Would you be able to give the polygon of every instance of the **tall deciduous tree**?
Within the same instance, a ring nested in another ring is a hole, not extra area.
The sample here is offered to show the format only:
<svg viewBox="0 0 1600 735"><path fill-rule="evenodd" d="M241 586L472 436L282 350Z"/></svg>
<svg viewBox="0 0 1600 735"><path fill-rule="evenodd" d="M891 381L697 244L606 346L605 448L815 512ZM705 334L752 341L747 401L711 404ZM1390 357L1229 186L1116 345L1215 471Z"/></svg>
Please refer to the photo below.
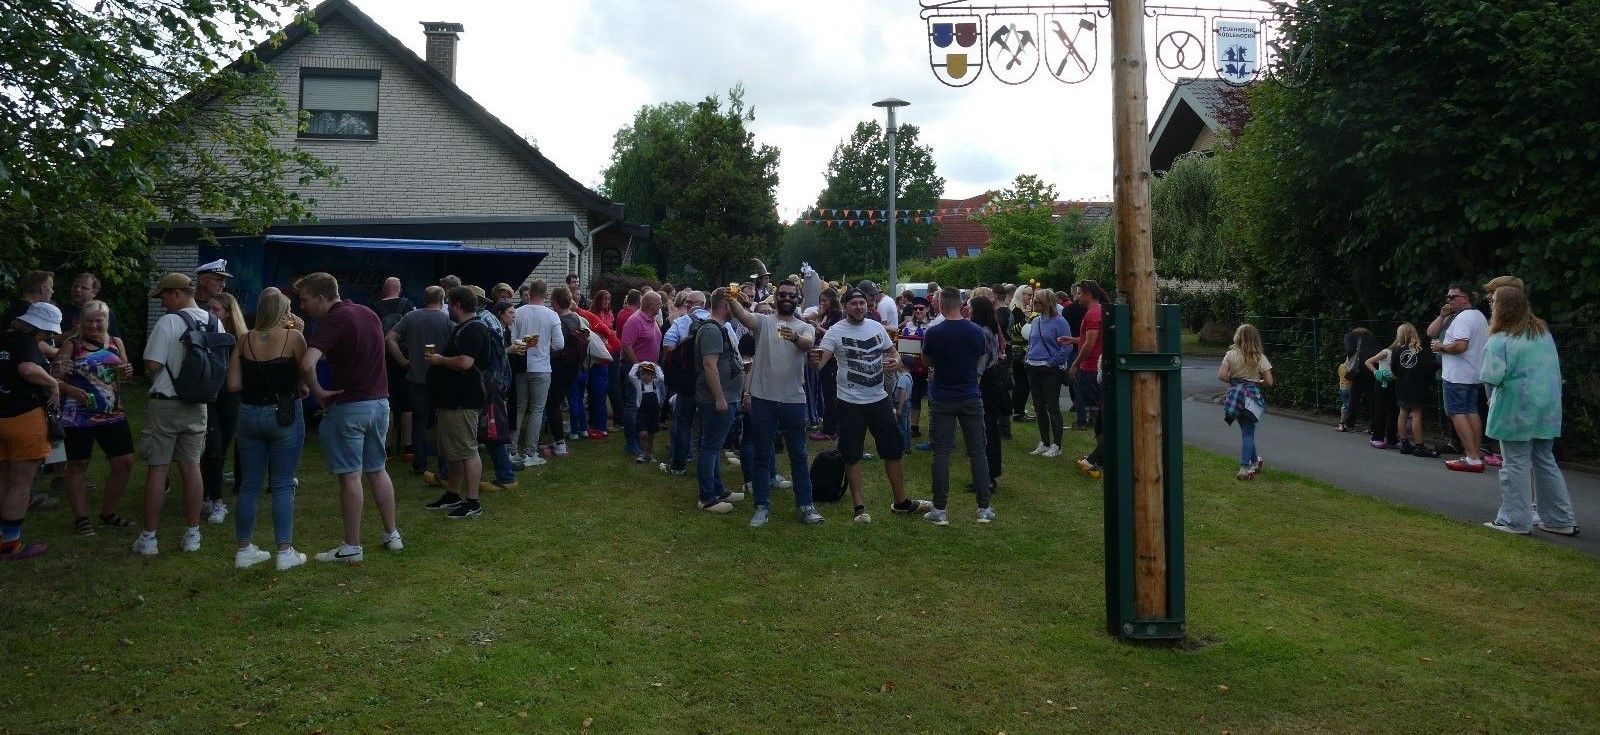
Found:
<svg viewBox="0 0 1600 735"><path fill-rule="evenodd" d="M0 5L0 141L0 279L40 265L93 268L112 281L143 278L148 251L146 228L153 222L223 218L243 232L258 231L274 220L307 217L311 202L286 189L285 184L332 177L333 171L303 149L274 147L275 133L300 124L277 90L270 70L258 65L249 49L278 26L280 17L305 13L304 0L186 0L180 3L139 0L32 0Z"/></svg>
<svg viewBox="0 0 1600 735"><path fill-rule="evenodd" d="M994 211L978 216L978 220L989 233L988 248L996 252L1013 254L1020 264L1043 266L1058 254L1062 239L1061 229L1053 218L1054 204L1058 196L1057 189L1034 174L1018 174L1009 187L998 192L989 200Z"/></svg>
<svg viewBox="0 0 1600 735"><path fill-rule="evenodd" d="M777 219L775 192L779 151L770 145L758 145L749 129L755 110L744 105L742 85L729 90L726 105L715 94L694 105L679 102L644 108L636 115L635 124L617 133L612 163L605 173L606 194L621 201L644 222L654 225L657 267L664 273L686 265L705 275L713 285L749 274L751 257L769 257L776 252L781 228Z"/></svg>
<svg viewBox="0 0 1600 735"><path fill-rule="evenodd" d="M851 135L837 146L827 167L825 187L816 204L823 209L884 210L887 206L888 140L881 125L874 121L859 122ZM933 211L944 189L945 180L937 175L931 147L919 144L919 127L902 123L896 131L897 209ZM863 227L825 227L822 232L824 264L818 267L829 277L886 269L888 261L888 227L881 218L876 224ZM914 220L897 225L897 246L901 259L924 257L940 226ZM850 215L844 219L875 219L866 215ZM823 213L822 219L840 219Z"/></svg>

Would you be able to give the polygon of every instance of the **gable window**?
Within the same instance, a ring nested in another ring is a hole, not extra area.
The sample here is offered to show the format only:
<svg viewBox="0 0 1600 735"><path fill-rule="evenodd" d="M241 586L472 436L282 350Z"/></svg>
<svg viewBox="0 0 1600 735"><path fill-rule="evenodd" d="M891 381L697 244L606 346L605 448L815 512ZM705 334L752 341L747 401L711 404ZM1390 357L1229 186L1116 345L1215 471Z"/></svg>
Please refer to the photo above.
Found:
<svg viewBox="0 0 1600 735"><path fill-rule="evenodd" d="M971 247L973 248L968 248L967 253L969 257L975 257L979 256L982 252L981 248Z"/></svg>
<svg viewBox="0 0 1600 735"><path fill-rule="evenodd" d="M958 257L957 248L953 247L948 247L946 250L946 257L953 259Z"/></svg>
<svg viewBox="0 0 1600 735"><path fill-rule="evenodd" d="M379 70L301 68L300 110L306 114L305 127L298 135L302 138L317 138L363 140L376 140L378 129L378 98Z"/></svg>
<svg viewBox="0 0 1600 735"><path fill-rule="evenodd" d="M608 248L602 251L601 262L601 271L604 273L612 273L617 271L622 266L622 254L620 250L616 248Z"/></svg>

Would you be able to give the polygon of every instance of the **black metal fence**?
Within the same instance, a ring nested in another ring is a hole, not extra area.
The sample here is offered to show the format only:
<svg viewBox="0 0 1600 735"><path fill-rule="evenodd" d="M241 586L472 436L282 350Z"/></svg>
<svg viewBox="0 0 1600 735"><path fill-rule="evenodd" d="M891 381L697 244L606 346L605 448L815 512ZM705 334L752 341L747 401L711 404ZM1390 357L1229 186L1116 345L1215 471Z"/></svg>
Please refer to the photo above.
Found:
<svg viewBox="0 0 1600 735"><path fill-rule="evenodd" d="M1264 351L1273 364L1275 384L1268 392L1269 401L1335 415L1340 409L1338 366L1344 359L1345 335L1358 326L1370 329L1380 347L1390 344L1401 321L1389 321L1251 316L1244 320L1256 326L1262 337ZM1563 397L1563 439L1557 443L1557 454L1569 459L1595 460L1600 457L1600 372L1593 367L1600 363L1600 326L1551 325L1559 349L1564 380ZM1448 440L1452 435L1443 416L1441 391L1435 390L1435 400L1424 410L1430 433ZM1425 339L1426 320L1413 324ZM1358 425L1364 427L1367 416L1358 416Z"/></svg>

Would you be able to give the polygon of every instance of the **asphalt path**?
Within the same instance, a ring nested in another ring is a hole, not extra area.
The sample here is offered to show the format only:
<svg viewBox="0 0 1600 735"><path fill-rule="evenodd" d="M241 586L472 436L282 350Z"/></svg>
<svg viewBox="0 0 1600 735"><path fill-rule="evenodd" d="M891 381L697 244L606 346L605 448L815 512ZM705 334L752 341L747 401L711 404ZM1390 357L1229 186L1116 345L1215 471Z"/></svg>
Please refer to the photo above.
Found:
<svg viewBox="0 0 1600 735"><path fill-rule="evenodd" d="M1351 491L1434 512L1474 525L1483 534L1497 533L1478 525L1493 518L1499 505L1500 492L1494 467L1481 474L1454 472L1444 469L1443 460L1410 457L1393 450L1372 449L1364 432L1337 433L1331 419L1315 420L1273 411L1271 406L1257 433L1258 454L1266 460L1266 472L1287 471ZM1184 443L1227 456L1237 456L1241 442L1237 428L1223 422L1221 406L1217 404L1226 387L1215 378L1221 361L1217 358L1185 357L1182 373L1184 396ZM1566 469L1565 476L1580 527L1600 522L1600 475ZM1587 533L1574 537L1563 537L1535 530L1530 539L1570 548L1600 559L1600 525L1590 525Z"/></svg>

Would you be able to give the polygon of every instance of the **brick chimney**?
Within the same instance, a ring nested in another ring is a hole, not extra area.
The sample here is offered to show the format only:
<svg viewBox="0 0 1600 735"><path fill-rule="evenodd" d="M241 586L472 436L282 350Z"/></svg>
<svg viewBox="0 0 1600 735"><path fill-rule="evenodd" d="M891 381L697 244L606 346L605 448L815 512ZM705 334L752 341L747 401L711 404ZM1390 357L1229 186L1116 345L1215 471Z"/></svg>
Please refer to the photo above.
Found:
<svg viewBox="0 0 1600 735"><path fill-rule="evenodd" d="M447 78L454 81L458 35L465 29L461 23L441 22L422 22L426 38L425 59L428 64Z"/></svg>

